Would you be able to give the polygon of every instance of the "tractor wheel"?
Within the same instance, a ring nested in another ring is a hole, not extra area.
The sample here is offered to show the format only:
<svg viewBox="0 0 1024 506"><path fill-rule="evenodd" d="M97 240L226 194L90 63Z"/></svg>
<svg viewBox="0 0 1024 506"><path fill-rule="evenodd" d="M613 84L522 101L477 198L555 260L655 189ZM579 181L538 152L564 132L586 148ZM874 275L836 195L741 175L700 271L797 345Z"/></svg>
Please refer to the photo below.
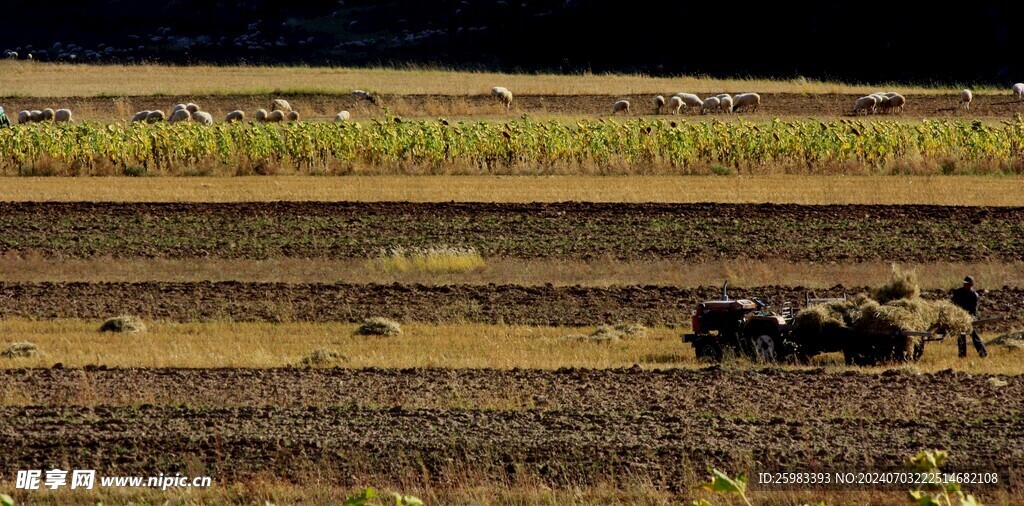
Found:
<svg viewBox="0 0 1024 506"><path fill-rule="evenodd" d="M696 357L699 361L714 362L721 362L723 359L723 349L712 339L704 339L693 344L694 346Z"/></svg>

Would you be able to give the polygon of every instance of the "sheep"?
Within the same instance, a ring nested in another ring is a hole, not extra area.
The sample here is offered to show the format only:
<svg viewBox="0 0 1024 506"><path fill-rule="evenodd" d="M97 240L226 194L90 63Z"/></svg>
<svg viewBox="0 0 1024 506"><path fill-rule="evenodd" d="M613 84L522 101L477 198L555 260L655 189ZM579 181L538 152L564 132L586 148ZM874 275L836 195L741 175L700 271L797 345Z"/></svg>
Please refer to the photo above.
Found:
<svg viewBox="0 0 1024 506"><path fill-rule="evenodd" d="M62 123L73 123L72 114L71 110L64 108L55 110L54 117L55 122Z"/></svg>
<svg viewBox="0 0 1024 506"><path fill-rule="evenodd" d="M512 93L507 89L503 87L493 87L491 91L491 95L504 104L506 108L510 108L512 103L513 97Z"/></svg>
<svg viewBox="0 0 1024 506"><path fill-rule="evenodd" d="M371 94L365 91L361 90L352 90L352 95L358 98L371 101L373 100ZM492 88L492 95L496 95L493 90ZM495 87L496 90L499 87Z"/></svg>
<svg viewBox="0 0 1024 506"><path fill-rule="evenodd" d="M349 112L347 111L341 111L334 117L334 121L337 122L348 121L351 117Z"/></svg>
<svg viewBox="0 0 1024 506"><path fill-rule="evenodd" d="M135 122L146 121L148 116L152 112L148 110L144 110L138 112L132 117L131 122Z"/></svg>
<svg viewBox="0 0 1024 506"><path fill-rule="evenodd" d="M720 109L727 114L732 114L733 110L733 101L732 96L726 95L720 98Z"/></svg>
<svg viewBox="0 0 1024 506"><path fill-rule="evenodd" d="M190 112L186 109L180 109L172 112L168 119L168 123L187 122L191 121L191 116Z"/></svg>
<svg viewBox="0 0 1024 506"><path fill-rule="evenodd" d="M288 121L292 122L300 120L299 119L299 115L298 111L293 110L288 113L286 117Z"/></svg>
<svg viewBox="0 0 1024 506"><path fill-rule="evenodd" d="M191 103L187 103L185 109L190 113L194 113L200 110L200 109L197 104Z"/></svg>
<svg viewBox="0 0 1024 506"><path fill-rule="evenodd" d="M968 89L964 89L960 95L960 101L959 108L963 108L969 111L969 106L973 99L973 93Z"/></svg>
<svg viewBox="0 0 1024 506"><path fill-rule="evenodd" d="M716 97L709 97L703 101L700 110L700 114L703 115L710 111L720 108L721 104L721 100Z"/></svg>
<svg viewBox="0 0 1024 506"><path fill-rule="evenodd" d="M38 110L32 110L30 113L30 118L32 122L40 122L43 120L43 116L42 111Z"/></svg>
<svg viewBox="0 0 1024 506"><path fill-rule="evenodd" d="M856 114L863 110L866 114L870 112L874 112L876 106L879 100L874 96L869 95L860 98L855 101L855 104L853 109L853 113Z"/></svg>
<svg viewBox="0 0 1024 506"><path fill-rule="evenodd" d="M1017 83L1013 85L1012 90L1017 96L1019 101L1024 101L1024 83Z"/></svg>
<svg viewBox="0 0 1024 506"><path fill-rule="evenodd" d="M290 105L288 101L281 99L274 99L272 102L272 106L271 111L278 110L284 111L285 113L293 111Z"/></svg>
<svg viewBox="0 0 1024 506"><path fill-rule="evenodd" d="M153 110L155 111L150 111L146 118L147 123L152 123L162 121L166 119L165 113L161 110Z"/></svg>
<svg viewBox="0 0 1024 506"><path fill-rule="evenodd" d="M244 121L245 117L244 111L240 110L235 110L228 113L225 118L225 122L228 123L239 121Z"/></svg>
<svg viewBox="0 0 1024 506"><path fill-rule="evenodd" d="M673 115L678 115L683 105L683 101L679 96L674 96L670 98L669 107Z"/></svg>
<svg viewBox="0 0 1024 506"><path fill-rule="evenodd" d="M256 113L255 114L255 120L259 122L263 122L267 121L267 117L268 113L265 109L258 109Z"/></svg>
<svg viewBox="0 0 1024 506"><path fill-rule="evenodd" d="M269 112L266 116L266 122L280 122L285 119L284 112L280 110L276 110Z"/></svg>
<svg viewBox="0 0 1024 506"><path fill-rule="evenodd" d="M886 109L889 111L897 111L901 113L903 112L905 107L906 101L905 97L899 94L895 94L894 96L888 97L887 96L888 100L886 104Z"/></svg>
<svg viewBox="0 0 1024 506"><path fill-rule="evenodd" d="M213 126L214 122L212 115L206 112L200 111L196 111L191 114L191 120L200 124L208 126Z"/></svg>
<svg viewBox="0 0 1024 506"><path fill-rule="evenodd" d="M19 111L18 118L18 123L23 124L32 121L31 115L31 111L27 110Z"/></svg>
<svg viewBox="0 0 1024 506"><path fill-rule="evenodd" d="M41 115L42 121L52 121L54 117L54 110L51 108L45 108L45 109L41 111Z"/></svg>
<svg viewBox="0 0 1024 506"><path fill-rule="evenodd" d="M886 113L891 112L892 104L892 100L890 97L873 95L876 99L875 113Z"/></svg>
<svg viewBox="0 0 1024 506"><path fill-rule="evenodd" d="M660 114L662 110L666 103L664 97L659 95L653 98L653 104L655 108L655 114Z"/></svg>
<svg viewBox="0 0 1024 506"><path fill-rule="evenodd" d="M680 98L685 106L690 107L699 107L703 106L703 100L698 96L694 94L686 93L679 93L674 96Z"/></svg>
<svg viewBox="0 0 1024 506"><path fill-rule="evenodd" d="M627 115L629 113L630 103L626 100L619 100L612 105L612 114L619 112L623 112Z"/></svg>
<svg viewBox="0 0 1024 506"><path fill-rule="evenodd" d="M186 104L182 103L179 103L174 106L172 110L172 115L174 111L181 110L186 110L187 108Z"/></svg>
<svg viewBox="0 0 1024 506"><path fill-rule="evenodd" d="M732 97L730 95L726 93L722 93L715 96L720 100L727 97L730 98Z"/></svg>
<svg viewBox="0 0 1024 506"><path fill-rule="evenodd" d="M752 107L754 112L758 111L760 104L760 96L756 93L743 93L733 97L734 104L733 109L738 111L741 107L747 109Z"/></svg>

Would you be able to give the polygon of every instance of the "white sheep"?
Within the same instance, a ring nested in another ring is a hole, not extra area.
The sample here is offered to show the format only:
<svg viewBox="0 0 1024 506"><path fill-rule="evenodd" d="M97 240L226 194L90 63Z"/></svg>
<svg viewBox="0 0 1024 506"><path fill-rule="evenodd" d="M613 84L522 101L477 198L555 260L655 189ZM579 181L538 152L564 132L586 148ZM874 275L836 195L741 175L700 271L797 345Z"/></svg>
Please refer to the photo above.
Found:
<svg viewBox="0 0 1024 506"><path fill-rule="evenodd" d="M144 110L138 112L132 117L131 122L135 122L146 121L148 116L152 112L148 110Z"/></svg>
<svg viewBox="0 0 1024 506"><path fill-rule="evenodd" d="M225 122L228 123L239 121L244 121L245 117L244 111L240 110L235 110L228 113L225 118Z"/></svg>
<svg viewBox="0 0 1024 506"><path fill-rule="evenodd" d="M186 110L187 108L186 104L182 103L179 103L174 106L172 110L172 114L174 111L181 110Z"/></svg>
<svg viewBox="0 0 1024 506"><path fill-rule="evenodd" d="M54 114L54 121L61 123L73 123L72 114L70 110L65 108L61 108L56 110Z"/></svg>
<svg viewBox="0 0 1024 506"><path fill-rule="evenodd" d="M510 108L512 103L513 97L512 93L506 88L497 86L492 88L491 95L504 104L508 108Z"/></svg>
<svg viewBox="0 0 1024 506"><path fill-rule="evenodd" d="M23 110L18 113L18 123L21 124L27 123L32 121L31 115L31 111L27 110Z"/></svg>
<svg viewBox="0 0 1024 506"><path fill-rule="evenodd" d="M870 112L874 112L875 108L878 103L876 96L869 95L857 99L854 106L853 113L856 114L863 110L866 114Z"/></svg>
<svg viewBox="0 0 1024 506"><path fill-rule="evenodd" d="M678 96L672 96L669 103L669 108L674 115L678 115L683 105L683 100Z"/></svg>
<svg viewBox="0 0 1024 506"><path fill-rule="evenodd" d="M721 107L721 100L716 97L709 97L703 101L702 106L701 104L700 114L705 114L710 111L713 111Z"/></svg>
<svg viewBox="0 0 1024 506"><path fill-rule="evenodd" d="M146 118L147 123L152 123L162 121L164 121L166 117L165 113L161 110L155 110L149 112Z"/></svg>
<svg viewBox="0 0 1024 506"><path fill-rule="evenodd" d="M187 122L191 121L191 113L186 109L180 109L172 112L168 119L168 123Z"/></svg>
<svg viewBox="0 0 1024 506"><path fill-rule="evenodd" d="M52 121L54 117L54 110L51 108L45 108L45 109L41 111L42 122L43 121Z"/></svg>
<svg viewBox="0 0 1024 506"><path fill-rule="evenodd" d="M200 110L199 106L193 103L188 103L185 108L189 113L193 113L198 111Z"/></svg>
<svg viewBox="0 0 1024 506"><path fill-rule="evenodd" d="M348 121L351 117L349 112L347 111L341 111L334 117L334 121L337 122Z"/></svg>
<svg viewBox="0 0 1024 506"><path fill-rule="evenodd" d="M299 115L298 111L292 110L286 116L287 120L291 122L298 121L299 119Z"/></svg>
<svg viewBox="0 0 1024 506"><path fill-rule="evenodd" d="M694 94L688 93L679 93L674 96L681 99L684 105L688 107L698 107L698 108L703 106L703 100L698 96Z"/></svg>
<svg viewBox="0 0 1024 506"><path fill-rule="evenodd" d="M887 97L886 110L889 111L894 111L902 113L904 111L906 102L906 98L899 94L895 94L892 96Z"/></svg>
<svg viewBox="0 0 1024 506"><path fill-rule="evenodd" d="M658 95L653 98L653 104L655 108L655 113L660 114L662 110L666 103L666 102L663 96Z"/></svg>
<svg viewBox="0 0 1024 506"><path fill-rule="evenodd" d="M612 105L612 114L619 112L623 112L627 115L629 113L630 103L626 100L619 100Z"/></svg>
<svg viewBox="0 0 1024 506"><path fill-rule="evenodd" d="M959 108L963 108L969 111L970 104L973 100L973 93L968 89L964 89L960 95L960 99Z"/></svg>
<svg viewBox="0 0 1024 506"><path fill-rule="evenodd" d="M30 118L32 122L41 122L43 119L43 115L42 111L38 110L32 110L30 113Z"/></svg>
<svg viewBox="0 0 1024 506"><path fill-rule="evenodd" d="M288 101L281 99L274 99L272 102L272 107L271 111L278 110L284 111L285 113L293 111L290 105Z"/></svg>
<svg viewBox="0 0 1024 506"><path fill-rule="evenodd" d="M733 97L734 104L733 108L738 111L742 107L744 110L752 108L755 113L759 108L761 99L757 93L743 93Z"/></svg>
<svg viewBox="0 0 1024 506"><path fill-rule="evenodd" d="M731 96L727 93L717 94L716 96L720 101L726 97L731 98Z"/></svg>
<svg viewBox="0 0 1024 506"><path fill-rule="evenodd" d="M191 114L191 120L198 123L203 125L212 126L214 122L212 115L206 112L200 111L196 111Z"/></svg>
<svg viewBox="0 0 1024 506"><path fill-rule="evenodd" d="M720 106L721 110L727 114L732 114L733 110L733 100L731 96L727 95L720 97Z"/></svg>
<svg viewBox="0 0 1024 506"><path fill-rule="evenodd" d="M264 109L258 109L256 113L255 114L255 120L258 122L263 122L267 121L268 112Z"/></svg>
<svg viewBox="0 0 1024 506"><path fill-rule="evenodd" d="M1017 94L1018 101L1024 100L1024 83L1015 83L1012 88L1013 93Z"/></svg>
<svg viewBox="0 0 1024 506"><path fill-rule="evenodd" d="M284 121L285 117L284 112L280 110L276 110L269 112L266 116L266 122L280 122Z"/></svg>
<svg viewBox="0 0 1024 506"><path fill-rule="evenodd" d="M352 90L352 95L358 98L366 100L372 100L372 98L371 94L363 90L354 90L353 92ZM493 95L493 91L492 89L492 93Z"/></svg>

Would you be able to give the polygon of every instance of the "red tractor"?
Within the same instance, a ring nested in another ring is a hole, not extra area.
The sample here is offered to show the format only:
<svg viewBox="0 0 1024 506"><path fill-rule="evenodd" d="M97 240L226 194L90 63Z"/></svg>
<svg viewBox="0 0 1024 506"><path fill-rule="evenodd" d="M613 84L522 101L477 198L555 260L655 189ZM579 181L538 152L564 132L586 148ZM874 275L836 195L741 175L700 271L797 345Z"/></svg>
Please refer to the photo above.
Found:
<svg viewBox="0 0 1024 506"><path fill-rule="evenodd" d="M757 298L732 300L727 296L727 281L723 287L722 300L701 302L691 311L693 332L683 335L683 342L693 344L698 360L720 361L729 356L745 356L753 360L766 361L775 361L796 353L795 345L789 339L789 330L793 320L794 311L790 304L784 304L779 313L770 310L769 304Z"/></svg>

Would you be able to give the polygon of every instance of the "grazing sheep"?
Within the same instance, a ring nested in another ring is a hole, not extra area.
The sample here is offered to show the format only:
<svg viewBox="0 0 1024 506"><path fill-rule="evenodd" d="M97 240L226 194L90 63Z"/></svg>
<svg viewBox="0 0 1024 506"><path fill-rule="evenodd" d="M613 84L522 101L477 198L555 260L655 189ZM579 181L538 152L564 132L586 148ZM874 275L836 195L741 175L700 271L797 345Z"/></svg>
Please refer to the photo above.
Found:
<svg viewBox="0 0 1024 506"><path fill-rule="evenodd" d="M970 104L973 99L973 93L968 89L964 89L960 95L960 102L958 108L963 108L969 111Z"/></svg>
<svg viewBox="0 0 1024 506"><path fill-rule="evenodd" d="M293 111L290 105L288 101L281 99L274 99L272 102L272 107L271 111L278 110L284 111L285 113Z"/></svg>
<svg viewBox="0 0 1024 506"><path fill-rule="evenodd" d="M677 96L672 96L669 103L669 108L674 115L678 115L683 105L683 100Z"/></svg>
<svg viewBox="0 0 1024 506"><path fill-rule="evenodd" d="M349 112L347 111L341 111L334 117L334 121L337 122L348 121L351 117Z"/></svg>
<svg viewBox="0 0 1024 506"><path fill-rule="evenodd" d="M42 111L38 110L32 110L30 113L30 117L32 122L41 122L43 119L43 115Z"/></svg>
<svg viewBox="0 0 1024 506"><path fill-rule="evenodd" d="M45 108L45 109L41 111L42 122L43 121L52 121L54 117L54 110L51 108Z"/></svg>
<svg viewBox="0 0 1024 506"><path fill-rule="evenodd" d="M240 110L236 110L228 113L225 118L225 122L229 123L239 121L244 121L245 117L244 111Z"/></svg>
<svg viewBox="0 0 1024 506"><path fill-rule="evenodd" d="M292 122L300 120L299 119L299 115L298 111L293 110L288 113L286 117L288 121Z"/></svg>
<svg viewBox="0 0 1024 506"><path fill-rule="evenodd" d="M181 110L186 110L187 108L186 104L180 103L174 106L172 110L172 114L174 111Z"/></svg>
<svg viewBox="0 0 1024 506"><path fill-rule="evenodd" d="M267 117L268 113L265 109L258 109L256 113L255 114L255 120L259 122L263 122L267 121Z"/></svg>
<svg viewBox="0 0 1024 506"><path fill-rule="evenodd" d="M881 95L885 97L892 98L896 96L901 96L899 93L895 92L882 92Z"/></svg>
<svg viewBox="0 0 1024 506"><path fill-rule="evenodd" d="M1012 88L1013 93L1017 95L1018 101L1024 100L1024 83L1015 83Z"/></svg>
<svg viewBox="0 0 1024 506"><path fill-rule="evenodd" d="M716 97L710 97L705 99L701 105L700 114L703 115L710 111L713 111L721 107L721 100Z"/></svg>
<svg viewBox="0 0 1024 506"><path fill-rule="evenodd" d="M893 111L902 113L905 107L906 101L905 97L899 94L894 94L896 95L887 98L886 106L886 110L891 112Z"/></svg>
<svg viewBox="0 0 1024 506"><path fill-rule="evenodd" d="M723 99L727 97L730 98L732 97L730 95L726 93L721 93L723 94L719 94L715 97L717 98L721 101Z"/></svg>
<svg viewBox="0 0 1024 506"><path fill-rule="evenodd" d="M873 95L876 99L876 103L875 110L876 113L886 113L891 112L892 106L892 100L890 97Z"/></svg>
<svg viewBox="0 0 1024 506"><path fill-rule="evenodd" d="M352 95L358 98L373 101L371 94L365 91L361 90L353 90ZM492 96L494 93L492 88L492 90Z"/></svg>
<svg viewBox="0 0 1024 506"><path fill-rule="evenodd" d="M694 94L686 93L679 93L674 96L681 99L684 105L688 107L698 107L698 108L703 106L703 100L698 96Z"/></svg>
<svg viewBox="0 0 1024 506"><path fill-rule="evenodd" d="M151 111L147 110L137 112L132 118L131 121L132 122L146 121L148 116Z"/></svg>
<svg viewBox="0 0 1024 506"><path fill-rule="evenodd" d="M180 109L172 112L168 119L168 123L187 122L191 121L191 113L186 109Z"/></svg>
<svg viewBox="0 0 1024 506"><path fill-rule="evenodd" d="M269 112L266 116L266 122L282 122L285 118L284 112L280 110L276 110Z"/></svg>
<svg viewBox="0 0 1024 506"><path fill-rule="evenodd" d="M653 98L653 102L655 109L655 114L660 114L662 110L666 103L664 97L659 95Z"/></svg>
<svg viewBox="0 0 1024 506"><path fill-rule="evenodd" d="M506 88L502 87L493 87L491 91L491 95L504 104L508 108L510 108L512 103L513 97L512 93Z"/></svg>
<svg viewBox="0 0 1024 506"><path fill-rule="evenodd" d="M741 108L748 109L752 107L754 112L758 111L760 104L760 96L756 93L743 93L733 97L733 103L734 101L733 109L737 111Z"/></svg>
<svg viewBox="0 0 1024 506"><path fill-rule="evenodd" d="M629 114L630 103L626 100L619 100L612 105L612 113L620 112L624 112L625 114Z"/></svg>
<svg viewBox="0 0 1024 506"><path fill-rule="evenodd" d="M64 108L62 108L55 111L54 116L55 122L64 123L73 123L72 114L71 110Z"/></svg>
<svg viewBox="0 0 1024 506"><path fill-rule="evenodd" d="M720 106L721 110L727 114L732 114L733 110L733 101L732 96L726 95L720 98Z"/></svg>
<svg viewBox="0 0 1024 506"><path fill-rule="evenodd" d="M147 123L152 123L162 121L166 119L165 113L161 110L155 110L149 112L146 118Z"/></svg>
<svg viewBox="0 0 1024 506"><path fill-rule="evenodd" d="M192 103L188 103L185 108L189 113L193 113L199 111L200 109L197 104Z"/></svg>
<svg viewBox="0 0 1024 506"><path fill-rule="evenodd" d="M213 126L214 122L212 115L206 112L201 111L197 111L192 113L191 120L198 123L209 126Z"/></svg>
<svg viewBox="0 0 1024 506"><path fill-rule="evenodd" d="M18 113L18 123L23 124L32 121L31 115L31 111L23 110Z"/></svg>
<svg viewBox="0 0 1024 506"><path fill-rule="evenodd" d="M852 113L856 114L863 110L866 113L874 112L879 100L875 96L869 95L860 98L856 100Z"/></svg>

